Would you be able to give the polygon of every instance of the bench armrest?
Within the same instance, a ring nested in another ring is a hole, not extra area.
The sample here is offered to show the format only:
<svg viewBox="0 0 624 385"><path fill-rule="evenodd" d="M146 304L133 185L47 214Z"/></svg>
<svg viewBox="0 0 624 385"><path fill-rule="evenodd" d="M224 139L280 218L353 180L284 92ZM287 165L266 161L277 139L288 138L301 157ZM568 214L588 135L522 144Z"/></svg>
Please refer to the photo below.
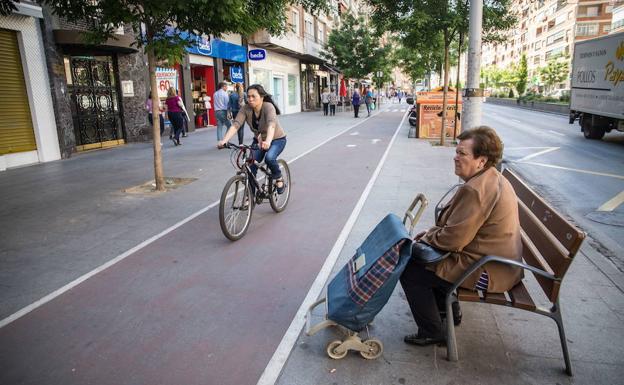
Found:
<svg viewBox="0 0 624 385"><path fill-rule="evenodd" d="M490 262L496 262L514 266L523 268L523 269L527 270L551 280L559 280L554 275L530 265L520 262L497 256L488 255L471 265L453 285L448 292L449 297L471 274L484 265Z"/></svg>

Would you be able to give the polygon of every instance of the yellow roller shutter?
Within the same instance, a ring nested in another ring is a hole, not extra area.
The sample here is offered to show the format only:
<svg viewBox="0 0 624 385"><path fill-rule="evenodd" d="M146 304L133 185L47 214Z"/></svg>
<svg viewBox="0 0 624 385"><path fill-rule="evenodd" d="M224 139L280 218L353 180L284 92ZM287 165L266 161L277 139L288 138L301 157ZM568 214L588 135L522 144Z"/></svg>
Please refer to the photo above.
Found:
<svg viewBox="0 0 624 385"><path fill-rule="evenodd" d="M36 150L36 146L30 110L17 38L17 32L0 29L0 67L1 71L0 80L3 86L0 92L0 155L11 153Z"/></svg>

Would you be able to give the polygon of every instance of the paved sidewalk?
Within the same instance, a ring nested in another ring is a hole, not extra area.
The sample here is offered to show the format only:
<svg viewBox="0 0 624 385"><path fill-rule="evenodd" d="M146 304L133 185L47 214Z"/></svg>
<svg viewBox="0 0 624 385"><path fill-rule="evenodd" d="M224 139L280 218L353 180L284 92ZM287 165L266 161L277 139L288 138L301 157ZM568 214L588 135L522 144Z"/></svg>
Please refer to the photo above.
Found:
<svg viewBox="0 0 624 385"><path fill-rule="evenodd" d="M376 319L369 332L384 343L384 355L375 361L367 361L352 351L343 360L331 360L325 353L326 343L343 336L334 328L326 329L311 337L301 333L278 380L278 385L408 384L621 384L624 373L624 280L621 273L607 260L585 243L566 276L561 293L562 309L574 374L572 378L565 376L563 359L555 322L545 317L501 306L463 303L463 323L457 328L460 362L447 362L445 347L416 347L403 344L403 336L417 331L400 286ZM453 148L432 146L427 141L407 138L408 126L406 122L395 142L387 160L331 274L330 279L346 262L374 225L390 211L402 216L411 201L419 191L426 195L430 203L417 228L424 229L433 224L433 207L447 189L459 180L453 173ZM540 292L536 280L529 280L531 292ZM315 316L316 323L324 318L321 305Z"/></svg>

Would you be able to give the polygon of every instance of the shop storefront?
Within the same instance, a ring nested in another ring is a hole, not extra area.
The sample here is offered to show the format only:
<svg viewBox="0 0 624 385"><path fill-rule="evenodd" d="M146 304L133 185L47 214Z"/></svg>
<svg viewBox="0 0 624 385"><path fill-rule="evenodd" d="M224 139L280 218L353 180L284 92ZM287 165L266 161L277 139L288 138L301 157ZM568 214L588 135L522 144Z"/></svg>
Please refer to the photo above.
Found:
<svg viewBox="0 0 624 385"><path fill-rule="evenodd" d="M12 15L0 16L0 68L2 68L2 81L6 85L0 95L0 133L0 171L10 168L35 163L56 160L61 158L47 68L40 27L41 11L38 6L25 6L15 2L17 9Z"/></svg>
<svg viewBox="0 0 624 385"><path fill-rule="evenodd" d="M299 60L270 50L263 50L265 55L250 55L249 67L251 84L261 84L273 97L273 99L283 114L295 113L301 111L300 68ZM249 52L256 52L261 49L253 46L249 46Z"/></svg>
<svg viewBox="0 0 624 385"><path fill-rule="evenodd" d="M219 39L211 39L204 37L197 37L195 45L187 48L188 54L188 82L185 78L184 88L190 90L190 97L186 97L187 104L192 103L192 108L189 108L189 114L192 110L194 117L194 126L198 128L205 127L209 125L216 125L216 118L214 112L212 97L216 89L216 85L221 81L227 81L231 83L244 83L245 75L245 63L247 59L247 51L245 47Z"/></svg>

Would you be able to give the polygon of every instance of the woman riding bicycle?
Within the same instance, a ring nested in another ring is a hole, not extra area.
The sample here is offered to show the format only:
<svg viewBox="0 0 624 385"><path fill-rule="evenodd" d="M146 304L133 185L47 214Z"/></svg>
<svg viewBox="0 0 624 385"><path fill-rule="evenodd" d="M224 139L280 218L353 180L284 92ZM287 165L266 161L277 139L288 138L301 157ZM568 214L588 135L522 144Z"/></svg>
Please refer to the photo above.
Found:
<svg viewBox="0 0 624 385"><path fill-rule="evenodd" d="M262 86L258 84L250 85L247 91L247 104L242 107L228 130L222 140L217 143L217 148L223 148L242 126L246 121L254 135L254 137L252 145L256 145L260 148L254 153L256 162L260 162L264 160L271 172L278 194L282 194L286 188L277 160L278 157L285 147L286 143L286 134L280 125L277 117L280 113L279 109L275 104L271 96L266 92ZM257 167L254 163L251 168L255 176L257 171Z"/></svg>

